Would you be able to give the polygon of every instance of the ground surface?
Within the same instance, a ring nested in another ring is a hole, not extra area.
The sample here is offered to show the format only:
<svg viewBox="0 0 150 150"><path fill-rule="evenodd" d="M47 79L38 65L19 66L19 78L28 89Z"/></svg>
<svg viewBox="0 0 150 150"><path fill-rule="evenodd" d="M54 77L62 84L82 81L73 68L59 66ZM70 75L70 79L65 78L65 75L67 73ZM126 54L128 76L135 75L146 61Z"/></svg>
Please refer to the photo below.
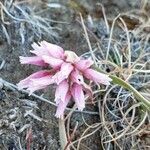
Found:
<svg viewBox="0 0 150 150"><path fill-rule="evenodd" d="M74 50L79 56L87 52L86 56L89 56L89 48L85 38L83 29L79 15L79 12L81 12L86 25L89 30L89 36L93 50L95 50L98 44L104 49L104 56L106 52L105 50L108 45L108 41L109 33L107 33L107 27L105 23L101 6L97 4L100 2L104 6L110 28L114 18L120 13L130 13L123 16L129 30L136 30L139 26L143 28L136 31L134 40L131 36L131 41L136 41L137 45L133 42L133 46L132 57L133 61L138 58L138 46L143 48L148 54L150 51L150 45L148 37L150 33L149 19L150 15L150 8L148 3L144 8L144 1L136 0L112 0L111 2L108 0L74 0L50 1L46 0L42 1L38 0L38 2L34 0L26 1L5 1L1 0L0 4L0 17L1 15L0 24L0 78L16 85L21 80L36 70L40 70L40 68L26 65L21 65L19 62L19 55L25 56L30 55L31 43L46 40L49 42L55 43L67 50ZM58 120L54 117L55 111L55 107L33 96L28 96L28 94L18 91L10 85L0 83L0 149L3 150L7 149L10 150L32 149L43 150L56 150L60 149L58 127ZM104 129L100 128L104 125L96 126L96 123L101 123L102 119L100 115L74 113L70 119L69 126L69 131L71 134L78 121L78 127L73 140L78 139L85 130L90 126L90 128L87 133L92 133L90 136L82 140L79 149L83 150L92 149L90 150L108 149L110 150L123 148L127 150L133 148L135 144L135 149L148 149L149 123L147 118L147 122L142 124L144 131L134 137L134 144L129 142L131 137L123 137L116 142L112 142L102 147L102 141L105 140L106 131L101 134ZM54 99L54 90L52 86L51 88L35 93L39 95L43 94L43 97L51 101ZM98 101L102 101L104 93L100 95L96 95L97 99L94 106L88 103L86 110L90 111L99 112ZM113 35L116 40L124 42L124 33L119 27L115 27ZM107 127L110 129L113 125L112 132L118 131L122 129L123 125L118 125L116 127L112 120L116 121L118 119L109 117L106 123L112 122ZM118 89L115 89L109 97L115 97ZM134 78L134 83L132 82L137 88L142 88L135 84L139 79ZM143 79L141 76L141 82L148 82L149 78ZM148 56L139 63L148 61L149 57ZM126 50L126 43L119 49ZM112 67L108 67L106 71L111 71ZM150 70L150 68L148 64L145 69ZM140 147L141 143L147 147ZM130 11L137 9L139 11L132 12ZM74 147L76 150L77 146L75 143ZM52 5L54 1L57 5ZM147 40L146 44L142 43ZM97 56L102 54L96 53ZM137 117L135 121L136 122L139 118ZM144 9L144 13L140 12ZM124 143L122 139L126 139ZM139 141L139 144L136 148L136 146ZM142 41L141 44L137 42ZM145 27L141 26L144 24ZM91 21L90 16L93 21ZM145 89L148 90L149 87Z"/></svg>

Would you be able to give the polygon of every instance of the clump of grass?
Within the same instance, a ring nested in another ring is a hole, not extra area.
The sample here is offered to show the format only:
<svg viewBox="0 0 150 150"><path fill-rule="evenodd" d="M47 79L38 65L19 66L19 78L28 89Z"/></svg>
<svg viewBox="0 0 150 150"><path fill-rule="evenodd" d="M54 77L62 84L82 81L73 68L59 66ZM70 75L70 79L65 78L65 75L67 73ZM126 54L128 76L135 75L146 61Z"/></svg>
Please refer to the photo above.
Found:
<svg viewBox="0 0 150 150"><path fill-rule="evenodd" d="M142 149L147 147L148 145L143 144L141 140L138 138L140 134L143 130L142 128L146 123L150 121L149 119L148 112L143 106L139 99L135 97L134 93L127 91L122 87L117 85L113 85L106 93L103 100L98 100L99 107L100 119L103 124L101 131L101 135L100 133L102 144L105 149ZM133 86L136 90L140 92L143 87L142 85L148 85L150 79L148 65L150 56L145 47L144 39L143 39L138 35L134 37L136 30L129 31L126 24L122 18L118 16L114 21L114 24L117 19L121 20L122 24L121 24L124 34L124 40L119 40L113 36L113 30L114 26L111 27L110 36L108 40L108 47L104 50L98 52L105 54L105 50L107 50L106 55L106 59L98 58L97 66L101 65L103 71L108 69L106 68L111 68L109 73L123 79L127 83ZM112 40L114 41L112 44Z"/></svg>
<svg viewBox="0 0 150 150"><path fill-rule="evenodd" d="M149 129L143 127L147 126L150 122L149 117L150 98L149 89L150 74L149 61L150 57L149 48L150 42L149 44L150 39L145 36L141 35L138 28L132 29L134 30L129 30L125 22L119 14L113 21L112 26L110 26L109 38L102 39L100 42L98 39L93 36L97 41L98 46L93 48L89 38L88 33L89 29L85 25L81 15L81 22L85 34L85 38L89 47L89 52L82 56L89 57L89 56L93 59L98 70L109 71L110 77L114 78L114 83L119 83L119 85L113 83L109 88L103 89L99 89L92 91L96 94L95 98L94 103L98 105L99 111L99 122L92 125L87 125L87 128L77 140L71 142L70 146L75 149L79 149L82 144L82 140L87 138L95 133L99 131L100 137L101 145L103 149L140 149L145 149L149 146L141 140L141 135L145 133ZM118 26L117 22L119 19L119 27L122 31L118 30L118 35L116 36L113 35L114 29ZM105 95L102 97L97 95L102 95L100 94L105 91ZM118 80L123 81L122 87ZM107 27L108 25L107 21L106 23ZM129 87L125 86L129 84ZM142 24L140 28L143 26ZM121 32L121 36L119 35Z"/></svg>

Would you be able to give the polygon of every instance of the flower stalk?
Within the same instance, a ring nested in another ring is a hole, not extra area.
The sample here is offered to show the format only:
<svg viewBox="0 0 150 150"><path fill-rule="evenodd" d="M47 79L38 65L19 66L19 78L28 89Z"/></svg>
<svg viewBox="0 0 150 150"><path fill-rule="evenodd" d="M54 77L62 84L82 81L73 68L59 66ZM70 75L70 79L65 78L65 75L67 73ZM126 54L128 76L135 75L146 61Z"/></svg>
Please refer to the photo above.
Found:
<svg viewBox="0 0 150 150"><path fill-rule="evenodd" d="M59 134L61 149L64 150L68 150L70 149L66 148L67 142L68 144L66 133L65 124L65 120L61 118L59 118Z"/></svg>

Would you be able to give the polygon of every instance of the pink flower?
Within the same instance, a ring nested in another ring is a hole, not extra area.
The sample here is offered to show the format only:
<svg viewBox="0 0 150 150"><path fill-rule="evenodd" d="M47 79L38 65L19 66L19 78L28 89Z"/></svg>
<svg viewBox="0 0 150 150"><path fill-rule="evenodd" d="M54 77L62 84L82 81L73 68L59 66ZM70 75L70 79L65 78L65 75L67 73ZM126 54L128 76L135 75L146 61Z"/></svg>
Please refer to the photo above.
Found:
<svg viewBox="0 0 150 150"><path fill-rule="evenodd" d="M82 111L85 107L85 94L92 98L92 90L88 84L84 82L84 78L91 80L89 81L93 81L96 83L100 83L105 85L109 85L111 80L107 75L98 72L90 68L93 64L93 61L90 59L85 60L85 59L78 57L74 52L70 51L65 51L60 47L56 45L48 43L49 42L43 41L39 44L39 45L35 43L31 46L35 49L30 52L36 56L28 57L24 57L20 56L20 60L21 64L31 64L41 66L48 66L53 69L47 70L39 71L22 80L18 83L18 87L19 89L28 88L26 89L30 91L30 94L37 90L45 88L49 85L51 84L55 84L57 85L55 95L55 100L57 107L58 105L55 117L63 117L64 111L72 96L78 108L78 109Z"/></svg>

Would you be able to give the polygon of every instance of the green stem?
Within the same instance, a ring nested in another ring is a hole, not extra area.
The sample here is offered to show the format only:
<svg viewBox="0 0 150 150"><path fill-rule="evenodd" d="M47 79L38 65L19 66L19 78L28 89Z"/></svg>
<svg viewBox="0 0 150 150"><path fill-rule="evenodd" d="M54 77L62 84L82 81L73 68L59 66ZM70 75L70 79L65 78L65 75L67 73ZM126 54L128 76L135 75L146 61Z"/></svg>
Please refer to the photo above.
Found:
<svg viewBox="0 0 150 150"><path fill-rule="evenodd" d="M150 101L145 98L131 85L125 81L118 77L114 75L110 75L108 76L112 79L112 83L117 84L130 91L131 93L132 91L134 95L137 99L137 100L142 102L145 108L149 111L150 111ZM101 68L96 67L93 68L96 68L97 71L105 73L101 70L99 69Z"/></svg>

